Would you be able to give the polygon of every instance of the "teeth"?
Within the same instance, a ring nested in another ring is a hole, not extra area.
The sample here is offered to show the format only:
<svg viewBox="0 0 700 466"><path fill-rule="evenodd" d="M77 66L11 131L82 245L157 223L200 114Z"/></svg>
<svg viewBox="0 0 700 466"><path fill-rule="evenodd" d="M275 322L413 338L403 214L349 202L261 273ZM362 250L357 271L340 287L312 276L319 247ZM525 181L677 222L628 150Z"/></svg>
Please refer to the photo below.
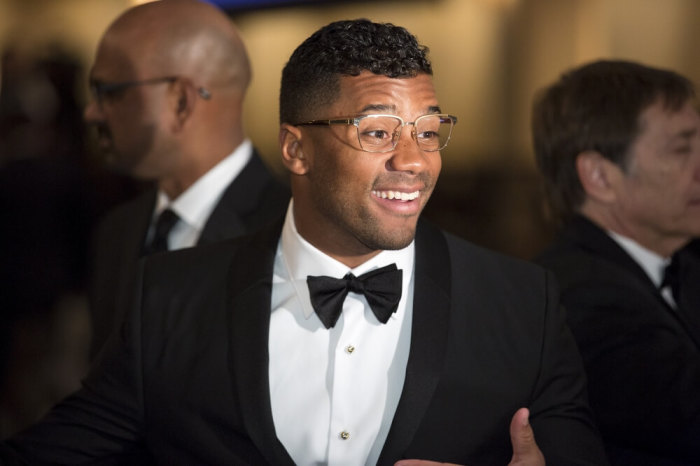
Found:
<svg viewBox="0 0 700 466"><path fill-rule="evenodd" d="M416 199L419 195L419 191L416 191L409 193L397 191L371 191L374 195L383 199L398 200L404 201L408 201Z"/></svg>

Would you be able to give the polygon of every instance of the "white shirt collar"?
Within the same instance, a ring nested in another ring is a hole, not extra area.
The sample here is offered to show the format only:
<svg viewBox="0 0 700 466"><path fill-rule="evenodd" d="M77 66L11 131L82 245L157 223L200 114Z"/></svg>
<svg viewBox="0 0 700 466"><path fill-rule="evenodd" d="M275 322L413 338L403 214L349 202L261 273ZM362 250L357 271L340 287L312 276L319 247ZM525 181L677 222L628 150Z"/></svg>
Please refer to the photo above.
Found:
<svg viewBox="0 0 700 466"><path fill-rule="evenodd" d="M284 224L280 241L281 260L300 300L304 316L307 320L314 312L310 300L306 278L310 275L315 276L324 275L342 279L350 271L357 277L367 272L393 263L403 271L402 286L403 293L407 292L414 269L415 241L411 242L406 248L399 250L385 250L357 267L352 269L322 252L304 239L296 230L293 213L293 199L289 205ZM395 313L390 318L396 318Z"/></svg>
<svg viewBox="0 0 700 466"><path fill-rule="evenodd" d="M171 208L179 217L183 221L201 233L207 220L223 194L225 190L244 168L252 156L253 147L250 139L245 139L234 151L219 162L174 200L170 200L163 191L159 190L154 214L154 218L167 208Z"/></svg>
<svg viewBox="0 0 700 466"><path fill-rule="evenodd" d="M608 233L643 269L657 288L661 285L663 278L665 268L670 262L670 258L664 258L652 251L645 248L635 241L629 238L608 230Z"/></svg>

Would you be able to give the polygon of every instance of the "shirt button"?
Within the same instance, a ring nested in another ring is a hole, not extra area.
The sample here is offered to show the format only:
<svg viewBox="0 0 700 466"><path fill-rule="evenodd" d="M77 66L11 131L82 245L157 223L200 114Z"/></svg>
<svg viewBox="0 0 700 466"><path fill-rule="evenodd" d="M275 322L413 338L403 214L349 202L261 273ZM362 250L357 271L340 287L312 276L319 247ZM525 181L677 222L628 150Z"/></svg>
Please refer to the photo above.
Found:
<svg viewBox="0 0 700 466"><path fill-rule="evenodd" d="M340 434L340 438L344 440L345 440L349 439L350 435L349 432L345 431L342 431Z"/></svg>
<svg viewBox="0 0 700 466"><path fill-rule="evenodd" d="M348 354L350 354L354 352L355 348L353 345L348 345L345 349Z"/></svg>

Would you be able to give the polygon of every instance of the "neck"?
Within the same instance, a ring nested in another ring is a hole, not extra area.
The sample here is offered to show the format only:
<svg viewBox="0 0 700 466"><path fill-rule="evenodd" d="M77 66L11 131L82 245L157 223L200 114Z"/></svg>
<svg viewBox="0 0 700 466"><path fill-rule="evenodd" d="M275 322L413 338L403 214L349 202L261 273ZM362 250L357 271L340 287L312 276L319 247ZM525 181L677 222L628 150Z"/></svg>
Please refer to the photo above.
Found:
<svg viewBox="0 0 700 466"><path fill-rule="evenodd" d="M171 171L168 176L161 177L158 181L158 187L167 194L171 201L175 199L218 164L232 153L243 141L243 139L236 141L231 141L227 144L213 145L200 145L199 149L205 149L206 153L189 152L190 156Z"/></svg>
<svg viewBox="0 0 700 466"><path fill-rule="evenodd" d="M197 159L180 167L170 176L164 177L158 180L158 187L167 194L172 201L177 198L225 157L225 155L216 158L205 159L203 158Z"/></svg>

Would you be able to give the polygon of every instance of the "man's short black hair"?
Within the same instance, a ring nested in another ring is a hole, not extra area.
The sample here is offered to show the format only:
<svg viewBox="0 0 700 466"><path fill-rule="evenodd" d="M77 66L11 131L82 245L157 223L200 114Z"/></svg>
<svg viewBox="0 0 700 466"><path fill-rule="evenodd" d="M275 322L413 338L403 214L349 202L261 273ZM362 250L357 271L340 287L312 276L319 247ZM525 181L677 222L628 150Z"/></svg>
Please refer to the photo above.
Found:
<svg viewBox="0 0 700 466"><path fill-rule="evenodd" d="M404 28L388 23L375 23L365 19L335 21L317 31L300 45L292 54L282 73L280 96L280 122L293 124L312 119L329 116L312 114L322 106L331 104L337 96L340 76L356 76L365 71L393 78L404 78L413 77L421 73L432 75L432 68L427 56L428 48L419 44L414 36Z"/></svg>

